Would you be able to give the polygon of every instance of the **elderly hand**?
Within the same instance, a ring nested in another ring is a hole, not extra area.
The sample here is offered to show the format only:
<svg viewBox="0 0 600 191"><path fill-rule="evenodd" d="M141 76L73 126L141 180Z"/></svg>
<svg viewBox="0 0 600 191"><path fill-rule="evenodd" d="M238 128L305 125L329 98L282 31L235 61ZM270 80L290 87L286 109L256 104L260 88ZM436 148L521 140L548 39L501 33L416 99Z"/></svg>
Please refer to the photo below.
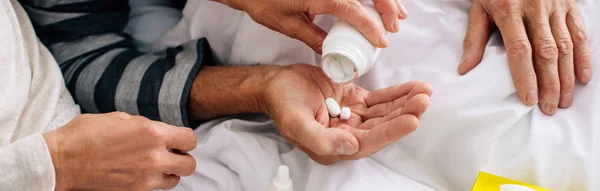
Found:
<svg viewBox="0 0 600 191"><path fill-rule="evenodd" d="M165 189L171 189L177 185L181 176L190 175L195 169L195 161L193 157L186 153L196 147L196 137L192 130L188 128L171 126L160 122L156 122L140 116L133 116L120 112L105 114L86 114L77 117L64 126L43 135L49 148L56 174L56 190L113 190L134 191L150 190L158 188Z"/></svg>
<svg viewBox="0 0 600 191"><path fill-rule="evenodd" d="M400 139L415 130L419 125L421 116L429 104L429 97L432 92L431 88L428 84L413 82L369 92L353 84L342 85L333 83L325 76L320 68L302 64L296 64L279 72L267 86L269 88L265 91L266 109L268 114L275 120L278 130L291 142L303 150L314 160L322 164L330 164L340 160L353 160L365 157L377 152L389 144ZM332 97L343 107L349 107L352 111L352 116L348 121L335 117L330 117L324 101L327 97Z"/></svg>
<svg viewBox="0 0 600 191"><path fill-rule="evenodd" d="M375 7L380 14L385 27L385 29L380 28L374 23L380 21L375 21L369 18L366 11L358 0L289 0L285 1L277 0L217 0L229 6L246 12L257 22L271 29L282 33L286 35L304 42L314 50L321 54L321 46L326 34L321 28L312 23L315 15L326 14L332 14L338 18L347 22L356 28L374 45L378 47L387 47L387 42L386 38L383 34L384 30L392 32L398 32L398 19L403 19L407 17L407 12L399 0L373 0Z"/></svg>
<svg viewBox="0 0 600 191"><path fill-rule="evenodd" d="M473 0L469 21L468 31L464 41L464 54L458 70L460 74L465 74L476 66L481 60L491 27L492 22L498 27L502 35L507 51L509 64L516 88L521 99L526 105L533 105L538 103L544 113L551 115L555 113L558 107L567 108L572 104L573 100L575 77L582 83L589 83L591 74L590 53L584 27L575 5L575 0Z"/></svg>

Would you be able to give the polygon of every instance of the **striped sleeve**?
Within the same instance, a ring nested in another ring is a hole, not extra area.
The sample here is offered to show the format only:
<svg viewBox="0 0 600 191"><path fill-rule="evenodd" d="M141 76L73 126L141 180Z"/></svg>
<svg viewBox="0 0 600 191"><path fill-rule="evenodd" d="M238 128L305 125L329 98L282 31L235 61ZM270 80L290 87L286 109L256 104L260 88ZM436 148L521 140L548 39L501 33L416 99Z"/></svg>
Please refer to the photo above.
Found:
<svg viewBox="0 0 600 191"><path fill-rule="evenodd" d="M187 101L192 84L202 65L207 64L211 65L215 62L208 42L204 39L189 42L179 47L169 49L164 56L141 53L135 49L131 37L123 32L128 21L129 15L129 9L127 0L21 0L23 5L28 13L38 36L53 54L60 65L67 87L77 102L86 113L102 113L114 111L121 111L136 115L142 115L153 120L159 120L173 125L188 126Z"/></svg>

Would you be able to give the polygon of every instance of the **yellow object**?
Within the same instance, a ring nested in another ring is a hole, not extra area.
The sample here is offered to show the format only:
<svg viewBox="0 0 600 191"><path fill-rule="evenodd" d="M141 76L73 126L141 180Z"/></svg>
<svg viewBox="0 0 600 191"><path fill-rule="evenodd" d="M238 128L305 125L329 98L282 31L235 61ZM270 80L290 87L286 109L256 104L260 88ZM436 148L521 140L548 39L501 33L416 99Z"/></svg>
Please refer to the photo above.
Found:
<svg viewBox="0 0 600 191"><path fill-rule="evenodd" d="M504 191L500 189L502 185L518 185L526 187L531 189L526 189L526 188L523 190L547 191L551 191L551 190L525 183L498 176L484 172L480 172L474 185L472 189L472 191Z"/></svg>

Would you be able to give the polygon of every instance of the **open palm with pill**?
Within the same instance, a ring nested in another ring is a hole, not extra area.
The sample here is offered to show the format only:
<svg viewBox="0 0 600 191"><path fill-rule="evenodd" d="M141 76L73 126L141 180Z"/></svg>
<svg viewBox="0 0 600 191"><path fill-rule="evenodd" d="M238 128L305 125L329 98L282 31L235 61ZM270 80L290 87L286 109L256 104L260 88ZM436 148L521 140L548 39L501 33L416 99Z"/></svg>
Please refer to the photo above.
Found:
<svg viewBox="0 0 600 191"><path fill-rule="evenodd" d="M431 86L427 84L418 82L411 82L370 92L352 83L348 84L336 84L329 80L318 67L302 64L295 64L277 74L269 84L265 96L268 101L267 112L275 121L278 129L289 141L303 150L314 160L322 164L331 164L337 161L359 159L374 154L389 144L394 142L414 131L419 125L421 116L430 103L429 98L432 92ZM342 107L350 108L351 114L348 120L330 115L325 102L326 98L333 98Z"/></svg>

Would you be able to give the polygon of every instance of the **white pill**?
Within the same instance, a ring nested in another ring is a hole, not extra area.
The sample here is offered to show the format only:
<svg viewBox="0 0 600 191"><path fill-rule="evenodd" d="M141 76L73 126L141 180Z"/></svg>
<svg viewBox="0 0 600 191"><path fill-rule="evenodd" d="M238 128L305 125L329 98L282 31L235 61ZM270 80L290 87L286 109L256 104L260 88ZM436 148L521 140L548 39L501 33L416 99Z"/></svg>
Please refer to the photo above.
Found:
<svg viewBox="0 0 600 191"><path fill-rule="evenodd" d="M324 101L326 102L326 106L330 115L333 117L336 117L340 115L340 113L341 113L339 104L332 98L328 98Z"/></svg>
<svg viewBox="0 0 600 191"><path fill-rule="evenodd" d="M346 59L342 59L344 60L341 60L341 64L344 70L344 72L346 75L350 75L354 76L355 68L354 64L350 61Z"/></svg>
<svg viewBox="0 0 600 191"><path fill-rule="evenodd" d="M343 107L341 110L340 117L341 119L348 120L351 116L351 112L350 108L346 107Z"/></svg>
<svg viewBox="0 0 600 191"><path fill-rule="evenodd" d="M335 60L331 61L329 65L330 65L330 77L337 80L340 79L344 78L345 74L344 75L344 70L341 63L340 64L339 60Z"/></svg>

